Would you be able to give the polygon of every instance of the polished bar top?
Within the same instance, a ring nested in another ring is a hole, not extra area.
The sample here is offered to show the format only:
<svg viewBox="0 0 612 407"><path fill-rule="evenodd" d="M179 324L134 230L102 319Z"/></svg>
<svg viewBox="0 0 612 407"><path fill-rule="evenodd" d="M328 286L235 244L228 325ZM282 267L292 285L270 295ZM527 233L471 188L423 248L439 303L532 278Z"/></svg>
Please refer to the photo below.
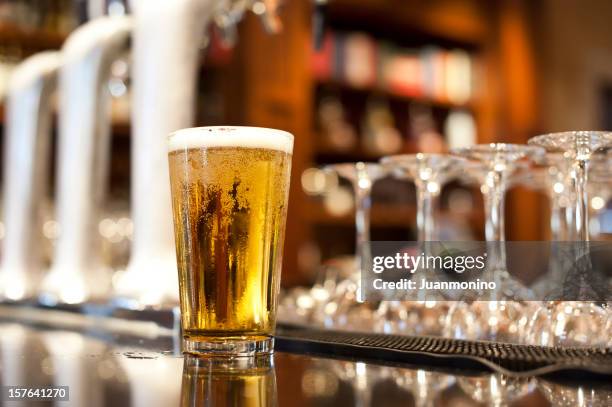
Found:
<svg viewBox="0 0 612 407"><path fill-rule="evenodd" d="M272 358L216 362L181 354L177 338L172 335L147 334L138 336L129 334L129 327L108 330L79 328L75 331L0 321L0 381L3 386L39 387L44 386L69 386L70 401L55 404L81 406L136 406L140 407L213 405L248 406L478 406L486 405L541 406L612 406L612 386L599 382L569 383L536 378L513 378L495 374L472 375L449 366L446 371L432 371L422 366L395 366L359 361L281 352L276 352ZM30 405L6 401L4 405ZM32 405L52 405L49 400Z"/></svg>

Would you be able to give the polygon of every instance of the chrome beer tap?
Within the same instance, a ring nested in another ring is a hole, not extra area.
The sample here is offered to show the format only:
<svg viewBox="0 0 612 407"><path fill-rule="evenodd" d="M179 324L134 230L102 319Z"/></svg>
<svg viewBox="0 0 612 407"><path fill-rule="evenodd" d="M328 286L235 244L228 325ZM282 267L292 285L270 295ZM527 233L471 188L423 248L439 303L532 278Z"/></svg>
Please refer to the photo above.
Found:
<svg viewBox="0 0 612 407"><path fill-rule="evenodd" d="M64 303L80 303L89 299L102 298L109 293L111 273L103 264L100 257L101 243L98 227L100 207L105 198L110 142L110 99L107 86L112 62L127 49L132 23L130 17L118 16L114 17L101 17L82 26L69 37L62 49L62 64L59 80L59 124L58 169L56 201L57 219L60 229L51 269L43 281L40 301L47 304Z"/></svg>
<svg viewBox="0 0 612 407"><path fill-rule="evenodd" d="M56 87L57 72L61 62L60 53L49 51L33 55L21 63L12 76L8 94L6 142L4 165L5 180L3 194L4 204L3 221L5 228L0 269L0 297L12 301L28 298L35 294L36 284L43 270L42 212L47 190L47 175L50 170L50 140L51 136L52 96Z"/></svg>
<svg viewBox="0 0 612 407"><path fill-rule="evenodd" d="M196 76L199 59L199 45L211 16L215 2L211 0L133 0L130 4L133 14L134 27L132 53L133 57L132 162L132 200L133 237L131 255L127 269L119 274L114 282L115 303L126 308L138 308L178 303L178 279L172 220L166 139L170 132L193 125L196 96Z"/></svg>

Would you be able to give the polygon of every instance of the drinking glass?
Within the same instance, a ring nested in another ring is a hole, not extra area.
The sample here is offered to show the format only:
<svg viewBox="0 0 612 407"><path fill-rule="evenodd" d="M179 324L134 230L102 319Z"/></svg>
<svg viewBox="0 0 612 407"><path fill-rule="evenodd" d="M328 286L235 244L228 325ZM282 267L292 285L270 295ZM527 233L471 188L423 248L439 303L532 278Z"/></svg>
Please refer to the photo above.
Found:
<svg viewBox="0 0 612 407"><path fill-rule="evenodd" d="M596 155L599 151L612 146L612 133L597 131L571 131L567 132L546 134L534 137L527 142L531 145L543 147L550 153L555 153L563 158L562 162L569 171L569 179L567 183L571 190L574 207L570 231L575 243L572 247L572 266L567 270L578 274L573 278L582 285L592 269L590 253L588 178L590 174L590 170ZM547 306L532 317L527 333L527 342L536 344L552 346L596 346L609 347L612 342L609 336L612 325L610 310L605 302L575 301L550 301Z"/></svg>
<svg viewBox="0 0 612 407"><path fill-rule="evenodd" d="M428 253L428 244L438 239L434 216L442 186L458 174L466 160L459 157L441 154L419 154L389 156L381 159L381 164L392 174L401 179L411 180L415 184L417 196L417 221L418 239L422 246L424 251ZM382 332L439 335L443 326L443 317L448 310L448 305L442 297L424 299L419 292L419 301L382 301L378 309L378 320L376 329Z"/></svg>
<svg viewBox="0 0 612 407"><path fill-rule="evenodd" d="M201 353L224 356L243 356L272 352L287 208L293 137L290 133L278 130L250 127L204 127L180 130L171 134L168 140L171 190L179 279L181 312L184 350L189 353Z"/></svg>
<svg viewBox="0 0 612 407"><path fill-rule="evenodd" d="M346 179L351 182L355 196L356 246L355 260L352 265L348 265L349 269L340 273L349 276L338 283L332 296L312 315L315 322L326 327L338 329L350 329L367 330L371 329L374 313L372 306L368 303L363 302L363 296L361 290L361 273L370 262L370 252L367 243L370 238L370 222L371 192L373 183L387 175L385 169L378 164L359 162L355 163L346 163L327 165L324 170L334 172L340 177Z"/></svg>
<svg viewBox="0 0 612 407"><path fill-rule="evenodd" d="M571 170L571 178L574 184L576 196L575 209L575 221L574 225L577 240L584 243L580 245L583 254L588 253L588 208L589 204L587 186L589 170L592 155L598 150L612 146L612 133L597 131L572 131L566 132L545 134L531 138L528 142L529 145L542 147L551 152L561 152ZM583 256L588 262L588 256Z"/></svg>
<svg viewBox="0 0 612 407"><path fill-rule="evenodd" d="M474 178L482 181L481 188L484 198L486 223L485 234L487 242L493 242L483 280L495 281L497 288L486 301L475 301L471 304L464 302L455 302L446 318L445 336L457 337L469 339L480 339L516 342L527 321L526 315L531 305L527 302L513 301L517 298L527 299L531 293L508 274L506 263L504 215L505 201L505 193L508 187L510 177L516 170L544 153L541 148L514 144L493 143L456 149L451 152L475 163L467 167ZM467 300L476 300L476 298L467 298Z"/></svg>

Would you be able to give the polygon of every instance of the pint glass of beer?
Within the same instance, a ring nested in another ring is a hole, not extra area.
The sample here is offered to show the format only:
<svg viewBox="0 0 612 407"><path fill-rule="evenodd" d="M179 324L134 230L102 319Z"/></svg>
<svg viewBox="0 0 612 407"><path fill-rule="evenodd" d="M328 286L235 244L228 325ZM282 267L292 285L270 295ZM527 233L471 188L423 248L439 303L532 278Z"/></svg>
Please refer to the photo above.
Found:
<svg viewBox="0 0 612 407"><path fill-rule="evenodd" d="M247 356L272 352L287 208L293 138L291 134L279 130L250 127L204 127L180 130L169 135L169 166L180 292L180 301L184 351L190 353L229 356Z"/></svg>

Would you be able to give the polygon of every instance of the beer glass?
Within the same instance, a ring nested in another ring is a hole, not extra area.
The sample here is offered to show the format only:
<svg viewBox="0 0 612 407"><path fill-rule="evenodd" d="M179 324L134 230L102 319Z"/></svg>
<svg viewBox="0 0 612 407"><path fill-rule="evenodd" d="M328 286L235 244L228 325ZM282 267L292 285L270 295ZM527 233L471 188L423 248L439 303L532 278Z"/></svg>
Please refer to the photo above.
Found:
<svg viewBox="0 0 612 407"><path fill-rule="evenodd" d="M272 353L286 217L293 141L293 135L279 130L250 127L204 127L180 130L169 135L169 167L179 281L184 352L226 356L244 356Z"/></svg>

